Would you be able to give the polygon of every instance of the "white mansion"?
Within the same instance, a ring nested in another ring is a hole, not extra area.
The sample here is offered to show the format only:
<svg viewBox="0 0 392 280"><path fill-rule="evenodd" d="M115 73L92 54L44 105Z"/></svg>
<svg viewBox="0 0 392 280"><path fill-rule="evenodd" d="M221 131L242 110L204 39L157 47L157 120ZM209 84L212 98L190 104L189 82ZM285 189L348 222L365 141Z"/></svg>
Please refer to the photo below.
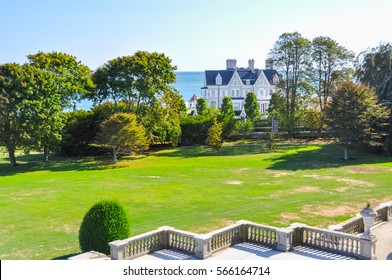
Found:
<svg viewBox="0 0 392 280"><path fill-rule="evenodd" d="M273 69L272 61L266 60L266 69L264 70L254 68L254 59L249 59L247 68L237 68L235 59L228 59L226 62L226 70L205 70L205 86L201 90L201 97L205 99L208 107L220 108L222 100L226 96L231 97L235 111L243 111L245 98L248 92L252 92L256 94L258 101L259 109L262 114L268 110L269 103L272 93L275 89L275 85L279 82L279 75L277 71Z"/></svg>

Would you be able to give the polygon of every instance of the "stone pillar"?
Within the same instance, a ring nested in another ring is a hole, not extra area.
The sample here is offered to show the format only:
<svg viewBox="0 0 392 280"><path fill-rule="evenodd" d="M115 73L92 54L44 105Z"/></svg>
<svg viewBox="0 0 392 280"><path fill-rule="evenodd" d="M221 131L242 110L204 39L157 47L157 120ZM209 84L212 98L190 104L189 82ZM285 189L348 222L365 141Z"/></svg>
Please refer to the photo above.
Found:
<svg viewBox="0 0 392 280"><path fill-rule="evenodd" d="M167 226L163 226L161 227L160 227L156 230L162 231L161 235L162 241L162 249L169 249L170 245L170 231L176 230L174 229L176 228Z"/></svg>
<svg viewBox="0 0 392 280"><path fill-rule="evenodd" d="M376 242L377 240L375 236L367 237L366 235L364 238L362 234L360 241L360 258L362 259L369 260L373 260L377 259L376 254Z"/></svg>
<svg viewBox="0 0 392 280"><path fill-rule="evenodd" d="M247 242L248 240L248 230L247 225L252 222L250 222L245 220L239 220L241 221L236 221L236 225L238 225L240 226L240 230L241 242Z"/></svg>
<svg viewBox="0 0 392 280"><path fill-rule="evenodd" d="M110 247L110 259L115 260L122 260L126 259L126 250L128 243L127 241L121 240L118 240L108 243Z"/></svg>
<svg viewBox="0 0 392 280"><path fill-rule="evenodd" d="M303 241L303 237L301 229L302 227L307 226L306 224L298 223L292 223L287 229L293 230L292 237L292 245L293 247L298 245L302 245Z"/></svg>
<svg viewBox="0 0 392 280"><path fill-rule="evenodd" d="M387 221L391 221L392 219L392 202L389 202L385 203L380 204L380 206L385 207L386 207L387 213Z"/></svg>
<svg viewBox="0 0 392 280"><path fill-rule="evenodd" d="M278 250L282 251L287 252L294 247L293 246L292 242L293 240L293 235L294 229L287 228L285 229L278 229L277 231L278 235L278 239L277 250Z"/></svg>
<svg viewBox="0 0 392 280"><path fill-rule="evenodd" d="M199 258L200 259L205 259L210 257L211 255L211 241L212 237L213 236L205 234L207 235L196 235L194 236L195 242L195 257Z"/></svg>

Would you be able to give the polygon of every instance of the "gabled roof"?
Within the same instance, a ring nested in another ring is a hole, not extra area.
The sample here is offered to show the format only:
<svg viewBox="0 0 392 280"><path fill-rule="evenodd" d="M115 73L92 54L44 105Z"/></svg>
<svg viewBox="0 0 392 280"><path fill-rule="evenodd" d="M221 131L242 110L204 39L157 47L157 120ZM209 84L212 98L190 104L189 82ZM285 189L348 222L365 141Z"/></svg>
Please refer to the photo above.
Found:
<svg viewBox="0 0 392 280"><path fill-rule="evenodd" d="M264 74L269 82L272 84L272 82L274 75L279 75L279 73L275 70L269 69L265 69L267 70L263 70Z"/></svg>
<svg viewBox="0 0 392 280"><path fill-rule="evenodd" d="M222 85L227 85L230 81L235 71L236 70L206 70L205 73L206 83L207 87L209 85L216 85L216 77L219 73L222 78Z"/></svg>
<svg viewBox="0 0 392 280"><path fill-rule="evenodd" d="M253 71L247 68L240 68L236 70L207 70L206 69L205 74L206 86L212 86L216 85L216 78L218 74L222 77L222 86L228 85L232 78L235 72L237 72L244 85L246 85L246 80L249 80L250 85L254 85L261 73L263 71L268 81L272 84L272 80L274 75L279 73L275 70L268 69L266 70L254 69Z"/></svg>

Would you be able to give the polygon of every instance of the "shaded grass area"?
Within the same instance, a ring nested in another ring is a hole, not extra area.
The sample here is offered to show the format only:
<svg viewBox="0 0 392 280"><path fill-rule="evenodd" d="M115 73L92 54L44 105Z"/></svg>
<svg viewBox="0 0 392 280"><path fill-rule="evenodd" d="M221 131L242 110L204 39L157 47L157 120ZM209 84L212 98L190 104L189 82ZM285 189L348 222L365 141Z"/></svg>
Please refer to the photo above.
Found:
<svg viewBox="0 0 392 280"><path fill-rule="evenodd" d="M359 212L366 202L378 203L392 199L392 191L390 184L392 177L392 165L389 158L356 152L353 160L343 161L340 147L333 145L296 144L281 143L275 151L266 150L264 143L255 142L244 144L226 144L217 154L204 147L181 148L158 151L148 156L123 158L117 165L110 164L110 158L70 158L52 157L50 164L40 163L41 155L19 156L20 165L15 168L9 167L5 156L0 158L0 259L46 259L59 258L79 252L78 232L83 216L94 203L103 199L116 199L128 210L133 236L166 225L202 233L216 229L241 219L277 226L287 226L294 221L316 226L327 226L344 220Z"/></svg>

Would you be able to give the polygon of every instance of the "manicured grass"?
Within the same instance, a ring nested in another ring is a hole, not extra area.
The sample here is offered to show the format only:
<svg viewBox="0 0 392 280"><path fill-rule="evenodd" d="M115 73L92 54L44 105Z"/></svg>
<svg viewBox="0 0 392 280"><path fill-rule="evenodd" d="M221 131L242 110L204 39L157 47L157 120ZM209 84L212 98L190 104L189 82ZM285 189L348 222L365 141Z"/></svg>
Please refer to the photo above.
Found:
<svg viewBox="0 0 392 280"><path fill-rule="evenodd" d="M316 226L327 226L345 220L361 210L368 201L376 203L392 200L392 163L389 158L356 152L354 160L342 161L341 148L335 145L297 144L280 145L275 151L269 151L257 142L244 145L225 145L217 154L204 147L170 149L157 152L145 157L127 158L115 165L109 163L109 158L52 158L49 164L40 163L40 155L18 156L20 166L13 168L8 166L6 155L0 157L0 259L49 259L79 252L78 232L83 216L95 202L105 199L117 199L127 209L130 218L132 235L143 233L164 225L202 233L222 227L234 221L243 219L265 224L285 227L294 221Z"/></svg>

